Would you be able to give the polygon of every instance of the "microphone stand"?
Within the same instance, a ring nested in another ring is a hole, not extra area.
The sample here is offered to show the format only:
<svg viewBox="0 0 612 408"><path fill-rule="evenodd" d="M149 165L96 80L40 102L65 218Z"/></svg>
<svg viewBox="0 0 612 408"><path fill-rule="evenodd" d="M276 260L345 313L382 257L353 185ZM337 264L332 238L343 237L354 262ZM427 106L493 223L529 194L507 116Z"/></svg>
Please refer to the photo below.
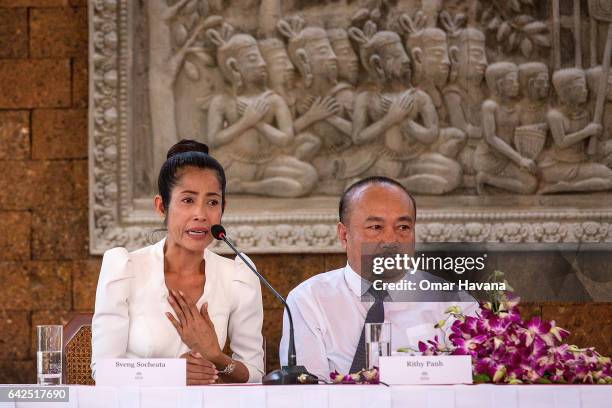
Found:
<svg viewBox="0 0 612 408"><path fill-rule="evenodd" d="M271 372L263 377L262 383L266 385L306 384L314 384L318 383L317 377L309 373L304 366L297 366L293 321L290 309L284 297L278 293L270 283L261 275L232 243L227 239L224 229L216 238L224 241L241 260L248 266L251 271L257 275L260 280L274 295L283 304L288 316L290 328L288 354L288 365L280 368ZM302 379L297 378L304 375Z"/></svg>

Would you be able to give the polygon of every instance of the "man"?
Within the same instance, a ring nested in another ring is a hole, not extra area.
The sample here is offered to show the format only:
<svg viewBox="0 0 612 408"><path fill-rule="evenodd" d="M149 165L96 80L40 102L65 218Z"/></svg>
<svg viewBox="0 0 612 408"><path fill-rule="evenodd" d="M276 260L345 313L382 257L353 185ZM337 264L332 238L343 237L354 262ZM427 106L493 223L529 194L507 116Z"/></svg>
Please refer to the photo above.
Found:
<svg viewBox="0 0 612 408"><path fill-rule="evenodd" d="M362 340L364 323L376 308L380 314L378 321L390 322L392 326L392 350L407 346L416 346L419 340L427 340L435 336L434 324L441 319L449 304L442 302L389 302L399 299L402 291L391 291L383 297L384 302L361 301L370 291L371 282L365 281L361 276L367 276L367 268L361 267L362 247L377 245L384 247L414 244L416 208L415 201L404 187L394 180L383 177L373 177L364 179L350 186L342 196L339 208L338 236L346 252L348 261L345 267L315 276L307 280L291 291L287 299L294 321L296 347L298 364L303 365L312 373L321 378L329 378L329 374L335 370L342 373L354 372L364 368L363 350L365 346ZM289 332L288 319L285 312L282 338L279 351L281 364L286 366ZM476 303L458 303L468 314L475 309Z"/></svg>

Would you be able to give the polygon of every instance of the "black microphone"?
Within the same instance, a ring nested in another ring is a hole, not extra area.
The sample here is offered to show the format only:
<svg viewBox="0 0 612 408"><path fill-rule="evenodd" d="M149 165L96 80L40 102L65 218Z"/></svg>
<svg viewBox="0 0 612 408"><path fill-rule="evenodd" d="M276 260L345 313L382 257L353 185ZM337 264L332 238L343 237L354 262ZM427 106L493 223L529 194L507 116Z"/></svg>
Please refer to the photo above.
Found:
<svg viewBox="0 0 612 408"><path fill-rule="evenodd" d="M288 365L279 370L275 370L264 376L262 383L267 385L278 384L293 384L318 383L316 376L309 373L304 366L297 366L293 322L290 309L284 297L276 291L273 287L252 265L235 247L227 237L226 232L223 226L216 224L211 227L211 234L215 239L224 241L232 250L249 268L252 272L256 274L261 282L273 293L275 297L281 301L287 311L290 329L289 337L288 358ZM303 375L305 375L300 382L297 378Z"/></svg>

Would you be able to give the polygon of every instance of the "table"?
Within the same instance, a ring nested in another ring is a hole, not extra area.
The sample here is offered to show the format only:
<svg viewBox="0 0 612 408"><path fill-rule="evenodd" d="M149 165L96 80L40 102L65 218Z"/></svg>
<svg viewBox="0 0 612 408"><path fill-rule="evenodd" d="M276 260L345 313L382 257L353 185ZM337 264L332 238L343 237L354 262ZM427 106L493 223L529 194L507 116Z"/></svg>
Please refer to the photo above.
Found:
<svg viewBox="0 0 612 408"><path fill-rule="evenodd" d="M75 408L79 407L96 408L209 408L214 407L231 408L280 407L311 408L323 407L338 408L389 408L393 407L428 408L605 408L612 407L612 385L503 385L482 384L476 385L422 386L342 385L302 385L292 386L224 385L201 387L153 387L149 388L76 386L69 386L70 402L50 403L0 402L0 408Z"/></svg>

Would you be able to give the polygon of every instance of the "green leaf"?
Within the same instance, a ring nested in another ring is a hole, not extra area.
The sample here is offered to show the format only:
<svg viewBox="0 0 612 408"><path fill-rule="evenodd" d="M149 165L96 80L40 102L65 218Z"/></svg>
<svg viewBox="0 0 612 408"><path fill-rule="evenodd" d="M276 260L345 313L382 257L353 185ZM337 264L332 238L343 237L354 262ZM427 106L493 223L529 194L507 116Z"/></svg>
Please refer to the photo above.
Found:
<svg viewBox="0 0 612 408"><path fill-rule="evenodd" d="M445 326L446 320L443 320L445 319L439 321L435 324L434 328L437 329L441 328Z"/></svg>
<svg viewBox="0 0 612 408"><path fill-rule="evenodd" d="M474 383L490 383L491 381L490 377L486 374L475 374L474 376L473 374L473 379Z"/></svg>
<svg viewBox="0 0 612 408"><path fill-rule="evenodd" d="M552 384L552 380L551 382L548 378L542 377L538 379L537 383L544 384Z"/></svg>
<svg viewBox="0 0 612 408"><path fill-rule="evenodd" d="M444 313L447 314L459 314L461 313L461 309L460 307L456 305L452 305L446 309Z"/></svg>

